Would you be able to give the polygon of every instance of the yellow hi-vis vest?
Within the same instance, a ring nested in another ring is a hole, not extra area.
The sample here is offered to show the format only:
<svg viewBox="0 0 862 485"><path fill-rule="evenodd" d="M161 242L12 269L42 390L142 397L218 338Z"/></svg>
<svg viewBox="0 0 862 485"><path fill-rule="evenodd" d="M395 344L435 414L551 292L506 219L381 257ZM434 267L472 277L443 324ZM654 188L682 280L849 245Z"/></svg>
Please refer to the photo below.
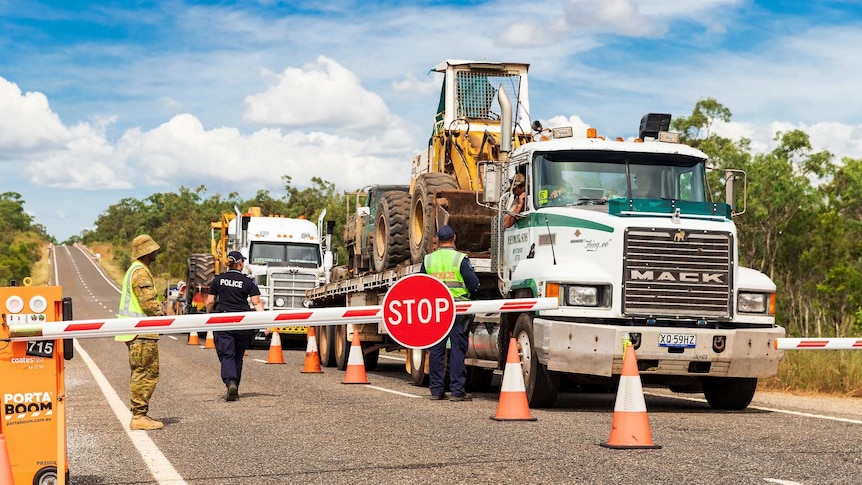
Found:
<svg viewBox="0 0 862 485"><path fill-rule="evenodd" d="M454 299L459 300L465 300L469 298L469 292L465 285L463 277L460 272L460 267L466 255L451 248L439 248L432 253L425 256L424 263L426 273L435 277L442 281L448 288Z"/></svg>
<svg viewBox="0 0 862 485"><path fill-rule="evenodd" d="M123 282L119 307L118 318L136 318L148 316L144 312L139 301L132 288L131 279L135 271L142 268L149 273L149 269L139 261L135 260L127 271L124 277ZM130 341L136 338L136 335L119 335L114 337L116 341Z"/></svg>

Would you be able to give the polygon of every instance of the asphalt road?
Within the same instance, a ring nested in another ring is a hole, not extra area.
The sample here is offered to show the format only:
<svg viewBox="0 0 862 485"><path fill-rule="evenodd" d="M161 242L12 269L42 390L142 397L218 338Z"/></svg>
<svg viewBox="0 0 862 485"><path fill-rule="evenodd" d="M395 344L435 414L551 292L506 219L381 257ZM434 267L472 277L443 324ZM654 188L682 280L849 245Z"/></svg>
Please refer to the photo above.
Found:
<svg viewBox="0 0 862 485"><path fill-rule="evenodd" d="M187 344L186 335L166 335L160 340L161 378L151 402L151 415L166 422L164 430L128 432L128 362L125 346L110 339L78 339L75 359L66 362L68 452L72 484L104 484L421 483L760 484L764 483L849 484L862 481L862 456L859 451L862 428L861 400L806 398L759 392L752 407L742 412L717 412L710 409L699 394L678 395L646 389L646 401L652 438L662 449L616 450L599 446L608 440L616 395L562 393L555 409L531 410L535 422L499 422L488 419L496 413L499 388L475 395L474 402L427 401L428 390L412 386L397 354L382 354L378 370L368 373L370 385L342 385L343 372L328 368L321 374L301 374L305 350L284 350L286 365L266 364L267 349L252 350L247 358L238 402L226 402L215 351ZM55 248L57 281L72 299L75 319L108 318L115 314L120 293L81 248L61 246Z"/></svg>

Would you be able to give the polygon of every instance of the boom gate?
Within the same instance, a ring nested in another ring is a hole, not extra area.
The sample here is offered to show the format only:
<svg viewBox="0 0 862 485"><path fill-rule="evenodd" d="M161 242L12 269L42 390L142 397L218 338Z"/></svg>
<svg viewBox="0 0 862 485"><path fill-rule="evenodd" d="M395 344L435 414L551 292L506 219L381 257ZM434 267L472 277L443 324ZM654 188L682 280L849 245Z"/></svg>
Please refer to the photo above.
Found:
<svg viewBox="0 0 862 485"><path fill-rule="evenodd" d="M0 423L0 434L4 435L8 450L14 484L28 484L44 485L68 482L68 460L66 450L65 389L64 380L64 359L72 358L72 341L60 339L33 340L24 342L10 342L10 324L37 323L72 319L71 298L62 298L62 287L0 287L0 310L2 314L0 330L0 396L2 407Z"/></svg>

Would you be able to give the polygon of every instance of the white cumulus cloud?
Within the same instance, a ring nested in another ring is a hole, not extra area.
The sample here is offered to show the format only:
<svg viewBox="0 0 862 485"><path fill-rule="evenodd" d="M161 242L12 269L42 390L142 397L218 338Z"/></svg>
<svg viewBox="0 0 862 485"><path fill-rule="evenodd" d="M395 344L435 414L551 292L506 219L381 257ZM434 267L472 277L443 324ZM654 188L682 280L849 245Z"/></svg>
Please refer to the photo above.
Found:
<svg viewBox="0 0 862 485"><path fill-rule="evenodd" d="M288 67L279 77L277 83L263 92L247 96L245 101L247 108L243 118L257 123L290 127L324 127L357 130L378 127L387 123L391 115L385 103L380 96L363 88L356 76L338 63L324 56L319 56L315 64L307 64L300 68Z"/></svg>

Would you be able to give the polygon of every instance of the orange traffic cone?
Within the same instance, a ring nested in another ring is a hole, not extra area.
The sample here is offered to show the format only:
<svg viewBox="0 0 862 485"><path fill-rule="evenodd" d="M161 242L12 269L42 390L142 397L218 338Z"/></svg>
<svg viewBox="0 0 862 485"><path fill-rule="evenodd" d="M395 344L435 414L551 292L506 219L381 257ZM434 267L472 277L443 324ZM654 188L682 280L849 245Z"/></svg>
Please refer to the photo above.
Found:
<svg viewBox="0 0 862 485"><path fill-rule="evenodd" d="M14 484L10 458L8 452L4 435L0 434L0 484Z"/></svg>
<svg viewBox="0 0 862 485"><path fill-rule="evenodd" d="M523 377L521 364L519 358L516 339L512 336L509 343L506 365L504 371L500 395L496 415L490 418L499 421L535 421L537 418L531 417Z"/></svg>
<svg viewBox="0 0 862 485"><path fill-rule="evenodd" d="M271 344L269 350L268 358L266 364L285 364L279 331L272 332L271 340Z"/></svg>
<svg viewBox="0 0 862 485"><path fill-rule="evenodd" d="M662 447L653 443L651 435L642 386L638 370L634 347L624 344L624 353L623 364L611 427L611 431L609 441L600 445L608 448L621 449L657 449Z"/></svg>
<svg viewBox="0 0 862 485"><path fill-rule="evenodd" d="M200 344L199 337L197 332L190 332L187 344L190 345L194 345L196 346Z"/></svg>
<svg viewBox="0 0 862 485"><path fill-rule="evenodd" d="M208 331L206 335L206 338L204 346L205 349L213 349L215 348L214 337L213 331Z"/></svg>
<svg viewBox="0 0 862 485"><path fill-rule="evenodd" d="M358 332L354 332L351 346L349 352L347 366L343 384L369 384L366 374L362 349Z"/></svg>
<svg viewBox="0 0 862 485"><path fill-rule="evenodd" d="M306 355L303 368L301 372L304 373L322 373L320 358L318 353L314 327L308 327L308 334L307 332L308 339Z"/></svg>

